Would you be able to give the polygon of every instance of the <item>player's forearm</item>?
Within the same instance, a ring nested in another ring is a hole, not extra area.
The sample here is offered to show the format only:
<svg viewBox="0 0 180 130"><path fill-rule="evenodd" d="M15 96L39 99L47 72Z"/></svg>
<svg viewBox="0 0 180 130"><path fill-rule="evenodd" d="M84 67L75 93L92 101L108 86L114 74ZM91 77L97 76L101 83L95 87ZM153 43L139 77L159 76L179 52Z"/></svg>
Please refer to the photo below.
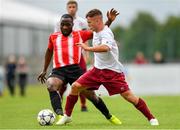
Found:
<svg viewBox="0 0 180 130"><path fill-rule="evenodd" d="M45 58L43 71L46 72L51 60L53 53L53 52L48 49L46 51Z"/></svg>
<svg viewBox="0 0 180 130"><path fill-rule="evenodd" d="M108 19L105 23L106 26L107 24L108 28L112 23L114 21L112 21Z"/></svg>
<svg viewBox="0 0 180 130"><path fill-rule="evenodd" d="M92 47L88 47L84 50L88 51L95 52L106 52L110 50L110 48L106 45L102 45L98 46Z"/></svg>

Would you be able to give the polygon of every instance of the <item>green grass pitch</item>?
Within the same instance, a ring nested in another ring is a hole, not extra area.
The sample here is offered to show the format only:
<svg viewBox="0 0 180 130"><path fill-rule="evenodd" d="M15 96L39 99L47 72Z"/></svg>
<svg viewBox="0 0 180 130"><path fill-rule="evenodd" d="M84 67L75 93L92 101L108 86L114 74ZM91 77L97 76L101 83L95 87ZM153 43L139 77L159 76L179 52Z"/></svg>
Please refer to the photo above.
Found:
<svg viewBox="0 0 180 130"><path fill-rule="evenodd" d="M10 97L6 89L4 95L4 96L0 98L0 129L79 129L94 129L103 130L110 129L108 130L117 129L127 129L131 130L135 129L139 130L150 129L163 129L161 130L170 129L180 129L180 96L145 96L143 97L146 101L148 105L153 113L158 119L160 123L160 126L156 126L154 127L149 125L149 122L145 119L143 115L137 111L134 107L119 96L109 97L102 97L112 114L116 115L123 123L122 125L116 126L110 123L102 116L100 112L96 110L94 106L87 100L88 106L88 112L80 112L80 106L79 101L76 105L73 114L73 122L67 125L63 126L58 126L54 125L50 126L40 126L37 122L36 118L39 111L43 109L48 108L52 110L49 99L48 93L45 87L40 85L32 86L27 88L27 97L21 98L18 94L14 97ZM65 103L65 98L64 96L63 107Z"/></svg>

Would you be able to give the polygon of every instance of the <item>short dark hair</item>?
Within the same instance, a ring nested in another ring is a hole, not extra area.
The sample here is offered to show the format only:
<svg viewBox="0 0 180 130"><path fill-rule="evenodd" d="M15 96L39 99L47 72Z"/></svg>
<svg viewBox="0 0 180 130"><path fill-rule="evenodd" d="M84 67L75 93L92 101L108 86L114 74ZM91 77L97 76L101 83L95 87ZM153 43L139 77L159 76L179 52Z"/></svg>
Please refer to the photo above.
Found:
<svg viewBox="0 0 180 130"><path fill-rule="evenodd" d="M73 17L69 14L64 14L61 16L61 20L63 18L71 18L73 22Z"/></svg>
<svg viewBox="0 0 180 130"><path fill-rule="evenodd" d="M102 16L102 12L98 9L94 9L90 10L86 15L86 19L88 17L100 16L98 15Z"/></svg>
<svg viewBox="0 0 180 130"><path fill-rule="evenodd" d="M67 3L67 5L71 4L75 4L78 8L78 4L77 1L73 0L69 0Z"/></svg>

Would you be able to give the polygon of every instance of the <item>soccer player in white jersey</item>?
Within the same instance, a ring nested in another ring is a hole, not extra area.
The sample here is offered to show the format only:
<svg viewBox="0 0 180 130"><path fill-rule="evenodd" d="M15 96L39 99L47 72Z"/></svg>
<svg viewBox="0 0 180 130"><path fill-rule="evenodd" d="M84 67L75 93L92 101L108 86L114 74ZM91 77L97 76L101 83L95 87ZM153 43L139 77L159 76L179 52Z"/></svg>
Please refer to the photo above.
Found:
<svg viewBox="0 0 180 130"><path fill-rule="evenodd" d="M73 22L74 23L73 28L74 31L83 30L87 30L88 24L87 26L87 21L81 17L80 18L77 14L78 8L78 3L74 0L69 0L66 5L67 10L68 14L70 14L73 18L74 19ZM86 63L88 59L89 55L88 52L84 51L83 52L81 56L80 62L79 64L83 71L84 74L87 70ZM80 99L81 107L81 111L87 111L86 100L85 96L81 94L79 95ZM56 23L54 31L56 32L60 32L60 22L59 19L57 23ZM67 86L68 85L64 85L59 91L59 92L61 96L61 98L66 90ZM85 43L88 44L88 42Z"/></svg>
<svg viewBox="0 0 180 130"><path fill-rule="evenodd" d="M100 10L96 9L92 9L94 10L89 11L86 16L89 28L94 31L93 40L93 47L90 47L85 44L81 43L76 44L82 47L83 49L87 51L94 52L94 67L81 76L80 78L73 83L71 92L67 98L64 117L60 119L60 124L62 125L68 123L71 118L72 111L75 104L76 104L79 92L85 91L89 89L94 90L98 89L100 85L103 85L107 90L110 96L115 94L119 94L126 100L134 105L136 109L140 111L148 120L150 123L150 125L159 125L158 121L152 114L146 104L144 100L134 95L133 93L128 86L127 82L125 81L125 77L123 71L123 66L118 60L118 48L116 43L114 39L114 36L112 32L108 27L103 24L102 14Z"/></svg>
<svg viewBox="0 0 180 130"><path fill-rule="evenodd" d="M77 15L78 7L78 3L74 0L69 0L66 5L67 7L66 6L68 14L70 14L73 18L74 19L73 24L74 22L73 30L77 31L78 30L86 30L88 26L87 23L87 22L84 18L80 17ZM55 32L59 32L60 30L60 21L58 20L55 26L54 31Z"/></svg>

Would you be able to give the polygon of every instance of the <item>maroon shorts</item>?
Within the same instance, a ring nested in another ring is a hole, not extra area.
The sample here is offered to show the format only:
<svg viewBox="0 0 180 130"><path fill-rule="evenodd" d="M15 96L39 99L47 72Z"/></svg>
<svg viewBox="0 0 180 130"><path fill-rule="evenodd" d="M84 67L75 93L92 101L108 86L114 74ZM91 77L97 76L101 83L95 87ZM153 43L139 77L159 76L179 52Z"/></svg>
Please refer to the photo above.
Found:
<svg viewBox="0 0 180 130"><path fill-rule="evenodd" d="M95 68L93 68L85 73L81 76L80 77L76 82L77 82L86 87L88 87L88 89L95 90L96 90L102 85L106 88L109 94L110 95L119 94L124 92L128 90L129 90L129 88L127 82L126 83L124 73L119 73L111 70L105 69L98 69L94 67Z"/></svg>

